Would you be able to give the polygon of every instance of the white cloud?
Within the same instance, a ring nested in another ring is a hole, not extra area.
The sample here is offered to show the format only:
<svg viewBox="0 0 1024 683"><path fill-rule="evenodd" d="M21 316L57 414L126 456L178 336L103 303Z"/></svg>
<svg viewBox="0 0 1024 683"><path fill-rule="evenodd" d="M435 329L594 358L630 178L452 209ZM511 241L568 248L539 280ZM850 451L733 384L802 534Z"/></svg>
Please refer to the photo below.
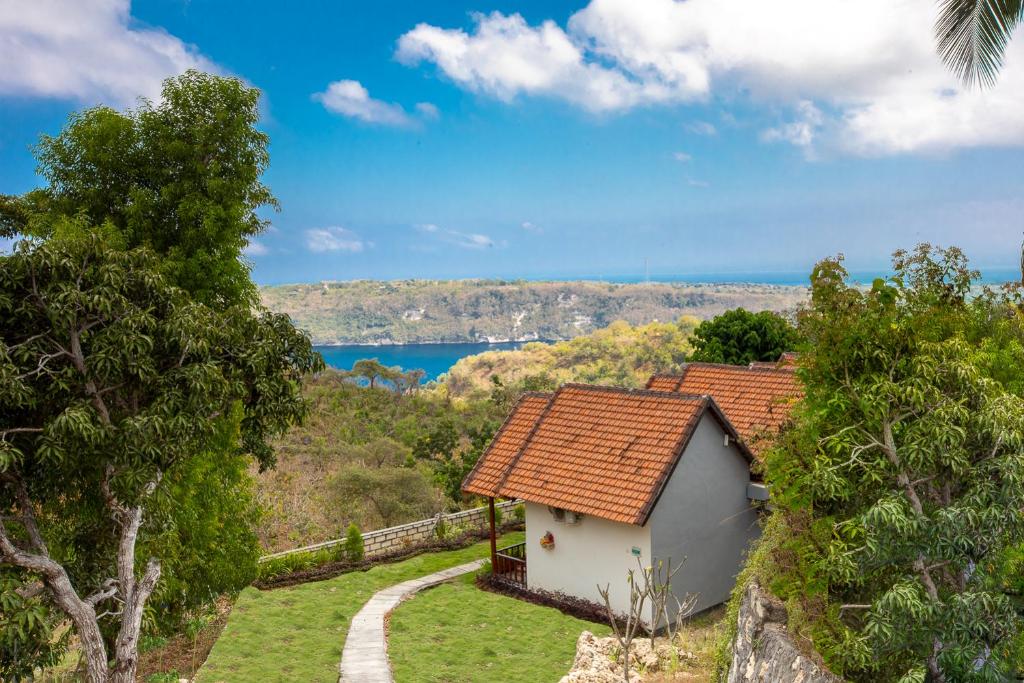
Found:
<svg viewBox="0 0 1024 683"><path fill-rule="evenodd" d="M795 120L763 131L762 138L767 141L785 141L804 149L808 155L813 155L814 151L813 146L819 131L825 122L824 114L810 101L805 100L798 103L795 108L796 116Z"/></svg>
<svg viewBox="0 0 1024 683"><path fill-rule="evenodd" d="M699 179L691 178L687 178L686 182L689 186L697 188L706 188L710 187L710 183Z"/></svg>
<svg viewBox="0 0 1024 683"><path fill-rule="evenodd" d="M483 249L497 246L494 240L489 236L478 233L467 233L441 227L432 223L425 223L412 226L418 231L433 235L435 239L461 248L472 249Z"/></svg>
<svg viewBox="0 0 1024 683"><path fill-rule="evenodd" d="M656 92L644 93L648 88L632 82L621 72L586 60L582 49L554 22L548 21L537 27L529 26L520 14L507 15L496 12L489 15L475 14L476 32L471 35L460 29L445 29L421 23L400 38L396 55L399 60L411 66L426 61L433 62L450 78L464 87L508 101L520 94L556 95L594 111L621 109L640 103L643 97L658 99Z"/></svg>
<svg viewBox="0 0 1024 683"><path fill-rule="evenodd" d="M673 157L676 161L685 163L692 160L692 155L681 151L673 152Z"/></svg>
<svg viewBox="0 0 1024 683"><path fill-rule="evenodd" d="M696 121L687 122L685 125L686 130L697 135L708 136L715 136L717 133L717 128L712 123L698 120Z"/></svg>
<svg viewBox="0 0 1024 683"><path fill-rule="evenodd" d="M270 250L266 245L253 238L249 238L248 243L242 251L242 253L248 256L260 256L268 254Z"/></svg>
<svg viewBox="0 0 1024 683"><path fill-rule="evenodd" d="M495 242L487 235L476 233L463 233L451 230L445 232L449 242L462 248L473 249L480 249L491 248L495 246Z"/></svg>
<svg viewBox="0 0 1024 683"><path fill-rule="evenodd" d="M821 148L863 155L940 151L970 146L1024 145L1024 36L1010 42L1001 81L989 91L965 90L941 64L934 47L935 0L670 0L593 0L562 26L550 20L531 26L518 14L475 15L472 31L420 24L400 38L396 56L408 65L431 61L448 78L465 88L509 101L519 96L544 96L566 100L594 112L614 112L642 106L710 100L711 95L746 98L790 118L768 128L765 138L786 141L804 149ZM713 135L713 125L695 120L689 127L695 132Z"/></svg>
<svg viewBox="0 0 1024 683"><path fill-rule="evenodd" d="M318 100L329 110L347 117L361 120L365 122L390 126L403 127L413 125L414 121L400 104L389 103L370 97L367 89L356 80L339 80L329 84L325 92L313 94L314 99Z"/></svg>
<svg viewBox="0 0 1024 683"><path fill-rule="evenodd" d="M338 251L345 251L355 253L362 252L367 245L356 233L341 227L326 227L328 228L312 229L306 231L306 246L310 251L318 253Z"/></svg>
<svg viewBox="0 0 1024 683"><path fill-rule="evenodd" d="M191 46L160 28L139 27L131 16L129 0L78 0L71 2L56 0L4 0L0 5L0 95L75 99L90 104L101 102L118 105L132 104L138 97L158 98L162 80L191 68L217 72L217 67Z"/></svg>
<svg viewBox="0 0 1024 683"><path fill-rule="evenodd" d="M433 120L439 119L440 114L438 109L434 104L427 102L420 102L415 105L416 110L426 119Z"/></svg>
<svg viewBox="0 0 1024 683"><path fill-rule="evenodd" d="M521 224L521 228L526 231L536 234L540 234L543 233L543 229L540 227L529 221L526 221Z"/></svg>

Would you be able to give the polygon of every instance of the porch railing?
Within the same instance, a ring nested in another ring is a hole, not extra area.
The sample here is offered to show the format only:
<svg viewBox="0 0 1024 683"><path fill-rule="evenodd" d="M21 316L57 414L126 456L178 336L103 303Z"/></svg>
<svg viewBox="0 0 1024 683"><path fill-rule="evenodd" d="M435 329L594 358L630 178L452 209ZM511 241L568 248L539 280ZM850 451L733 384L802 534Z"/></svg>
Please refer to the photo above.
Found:
<svg viewBox="0 0 1024 683"><path fill-rule="evenodd" d="M526 562L526 542L497 549L496 562L493 570L495 575L503 579L524 587L527 585L526 576L527 567Z"/></svg>

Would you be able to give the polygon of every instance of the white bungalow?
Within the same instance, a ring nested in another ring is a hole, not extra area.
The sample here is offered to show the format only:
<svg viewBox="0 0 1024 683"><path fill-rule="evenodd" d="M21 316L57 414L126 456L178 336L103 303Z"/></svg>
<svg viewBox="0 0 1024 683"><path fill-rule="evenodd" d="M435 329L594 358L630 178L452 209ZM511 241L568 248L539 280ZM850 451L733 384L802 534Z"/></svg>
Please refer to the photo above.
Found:
<svg viewBox="0 0 1024 683"><path fill-rule="evenodd" d="M781 399L799 394L792 371L775 367L744 367L689 364L682 375L653 377L649 385L659 390L632 390L575 384L565 385L553 394L524 394L464 484L463 490L490 498L501 497L523 499L526 511L526 543L497 549L492 523L492 564L497 575L524 586L600 602L597 588L610 583L612 607L622 612L628 608L627 571L637 568L637 557L645 566L671 558L673 565L686 561L672 583L675 595L697 594L697 612L727 600L751 542L760 535L756 502L768 498L765 488L751 478L750 465L755 456L749 445L756 435L776 430L788 412L789 402ZM738 431L730 420L730 409L740 418L744 428ZM719 408L716 387L726 406ZM691 394L690 384L704 388Z"/></svg>

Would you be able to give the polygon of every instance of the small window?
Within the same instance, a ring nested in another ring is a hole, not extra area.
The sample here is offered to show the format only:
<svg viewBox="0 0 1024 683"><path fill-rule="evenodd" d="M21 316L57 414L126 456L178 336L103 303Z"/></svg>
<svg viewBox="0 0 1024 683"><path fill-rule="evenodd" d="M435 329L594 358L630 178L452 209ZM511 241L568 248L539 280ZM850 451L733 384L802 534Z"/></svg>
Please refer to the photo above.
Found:
<svg viewBox="0 0 1024 683"><path fill-rule="evenodd" d="M561 522L565 522L565 515L566 511L562 508L554 507L549 506L548 509L555 521Z"/></svg>

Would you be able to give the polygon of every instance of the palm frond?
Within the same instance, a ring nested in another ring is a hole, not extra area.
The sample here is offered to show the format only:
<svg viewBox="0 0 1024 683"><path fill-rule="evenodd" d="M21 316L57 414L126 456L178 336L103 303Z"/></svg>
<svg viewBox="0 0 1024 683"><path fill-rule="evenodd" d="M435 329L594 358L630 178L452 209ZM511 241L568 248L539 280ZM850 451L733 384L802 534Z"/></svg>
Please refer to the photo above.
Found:
<svg viewBox="0 0 1024 683"><path fill-rule="evenodd" d="M935 29L938 51L943 61L965 85L989 87L993 85L1003 64L1005 50L1015 28L1021 22L1024 0L939 0L939 15L935 25Z"/></svg>

